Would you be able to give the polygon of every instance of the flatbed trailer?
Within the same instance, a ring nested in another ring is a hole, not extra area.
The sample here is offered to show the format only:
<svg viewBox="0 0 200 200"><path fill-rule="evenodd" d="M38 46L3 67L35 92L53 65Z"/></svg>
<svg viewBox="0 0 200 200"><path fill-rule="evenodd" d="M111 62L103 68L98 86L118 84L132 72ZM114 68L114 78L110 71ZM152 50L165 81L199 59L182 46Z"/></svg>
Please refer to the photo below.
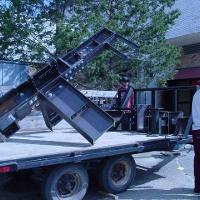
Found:
<svg viewBox="0 0 200 200"><path fill-rule="evenodd" d="M0 144L0 173L4 173L30 171L41 171L44 176L44 198L49 200L60 199L74 199L78 200L84 197L88 187L88 171L93 168L98 172L97 176L101 187L107 192L118 193L127 189L134 179L136 171L136 164L132 155L144 152L153 151L167 151L172 150L177 147L180 143L184 143L189 139L184 139L179 136L168 136L148 135L145 133L135 131L127 132L125 131L107 132L92 145L73 128L68 128L61 130L55 130L53 133L48 131L28 132L19 133L12 137L5 143Z"/></svg>
<svg viewBox="0 0 200 200"><path fill-rule="evenodd" d="M133 85L129 84L128 90L118 106L113 105L105 112L87 98L69 83L78 73L85 69L86 65L93 59L103 51L109 49L114 51L114 53L123 59L134 59L138 54L139 47L134 43L108 29L104 28L79 46L66 54L63 58L59 57L31 77L25 82L4 95L0 100L0 140L7 143L0 143L0 173L19 173L36 172L41 175L44 182L43 193L46 200L82 200L87 192L89 179L88 172L94 170L100 186L107 192L112 193L118 193L127 189L131 184L134 179L136 171L136 165L132 155L144 152L162 150L172 150L180 144L188 141L188 135L191 125L191 118L190 116L186 127L181 125L179 129L182 133L171 131L170 127L176 128L178 124L178 120L184 122L184 117L180 118L180 113L178 108L177 99L178 92L175 88L173 98L175 102L173 110L159 112L163 109L157 105L155 100L157 89L151 89L151 103L143 105L137 102L137 93L136 98L135 107L127 110L126 107L130 96L134 89ZM13 136L20 128L18 123L31 113L35 109L39 109L43 116L46 126L51 130L63 119L76 129L70 128L53 132L43 131L36 131L37 134L28 132L20 133ZM134 131L126 132L128 126L128 130L138 130L142 131L147 130L150 134ZM105 131L112 129L116 130L121 127L121 131L107 132L102 136ZM155 135L151 133L158 133L161 135ZM164 132L164 126L168 130ZM157 131L158 127L162 131ZM148 126L145 125L148 120ZM113 114L113 118L109 115Z"/></svg>

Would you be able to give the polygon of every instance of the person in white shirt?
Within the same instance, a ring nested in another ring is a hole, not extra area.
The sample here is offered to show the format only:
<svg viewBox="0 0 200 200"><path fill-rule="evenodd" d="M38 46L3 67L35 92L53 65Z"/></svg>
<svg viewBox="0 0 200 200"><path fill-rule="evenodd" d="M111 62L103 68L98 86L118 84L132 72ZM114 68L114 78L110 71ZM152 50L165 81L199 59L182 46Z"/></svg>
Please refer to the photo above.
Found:
<svg viewBox="0 0 200 200"><path fill-rule="evenodd" d="M193 140L194 150L194 171L195 183L194 192L196 193L200 193L200 87L198 86L197 85L197 90L194 95L193 97L192 104L192 120L193 118L192 131ZM198 85L200 85L199 82Z"/></svg>

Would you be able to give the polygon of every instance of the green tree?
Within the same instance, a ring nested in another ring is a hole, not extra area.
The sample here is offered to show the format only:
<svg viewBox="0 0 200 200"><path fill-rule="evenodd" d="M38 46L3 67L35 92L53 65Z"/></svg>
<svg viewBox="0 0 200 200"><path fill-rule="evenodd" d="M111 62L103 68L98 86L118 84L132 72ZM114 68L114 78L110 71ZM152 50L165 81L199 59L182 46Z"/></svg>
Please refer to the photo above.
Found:
<svg viewBox="0 0 200 200"><path fill-rule="evenodd" d="M63 54L72 49L92 35L103 27L106 27L130 39L140 46L140 55L136 60L127 62L122 61L110 52L105 52L98 57L78 79L81 83L90 87L91 85L96 88L103 89L107 88L110 89L116 85L120 74L129 74L137 87L145 87L154 77L160 84L164 84L166 80L173 76L175 67L180 53L179 49L171 45L166 44L165 39L165 34L179 14L178 10L171 9L176 0L100 0L89 0L85 1L81 0L27 0L2 0L0 8L0 58L7 59L15 59L29 61L43 61L48 59L48 55L54 54L55 56Z"/></svg>
<svg viewBox="0 0 200 200"><path fill-rule="evenodd" d="M37 1L31 0L15 0L11 1L3 0L0 3L0 58L3 59L29 61L45 60L47 51L49 51L46 47L52 48L53 43L48 37L53 34L53 29L48 28L51 23L51 21L43 17L41 14L45 6L43 0L38 3L34 3Z"/></svg>

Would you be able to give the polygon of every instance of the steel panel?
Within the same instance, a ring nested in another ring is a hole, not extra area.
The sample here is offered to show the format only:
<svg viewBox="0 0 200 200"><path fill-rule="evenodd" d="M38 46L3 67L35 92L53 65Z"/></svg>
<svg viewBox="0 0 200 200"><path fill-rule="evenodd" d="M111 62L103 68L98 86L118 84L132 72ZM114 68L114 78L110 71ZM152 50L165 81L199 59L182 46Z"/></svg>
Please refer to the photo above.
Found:
<svg viewBox="0 0 200 200"><path fill-rule="evenodd" d="M95 140L96 140L107 130L112 127L114 122L112 118L92 102L80 92L77 90L61 77L60 77L54 81L40 91L41 97L51 108L51 109L57 113L64 119L69 123L83 135L89 142L93 144Z"/></svg>

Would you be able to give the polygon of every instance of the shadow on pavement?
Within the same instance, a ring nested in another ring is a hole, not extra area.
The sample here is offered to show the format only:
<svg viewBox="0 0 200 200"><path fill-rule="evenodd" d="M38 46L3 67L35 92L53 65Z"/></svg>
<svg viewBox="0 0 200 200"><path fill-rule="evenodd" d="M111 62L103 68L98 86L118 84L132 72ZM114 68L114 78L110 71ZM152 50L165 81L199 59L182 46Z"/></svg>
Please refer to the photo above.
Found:
<svg viewBox="0 0 200 200"><path fill-rule="evenodd" d="M137 165L136 176L135 180L134 181L134 185L137 186L141 185L148 182L161 178L165 178L155 173L157 172L163 167L176 158L178 156L169 156L157 155L153 155L152 158L159 159L161 159L161 161L155 165L153 167L149 168L139 165Z"/></svg>
<svg viewBox="0 0 200 200"><path fill-rule="evenodd" d="M6 177L2 178L1 176L0 191L0 199L3 200L42 200L41 189L41 184L27 177L26 179L14 179Z"/></svg>

